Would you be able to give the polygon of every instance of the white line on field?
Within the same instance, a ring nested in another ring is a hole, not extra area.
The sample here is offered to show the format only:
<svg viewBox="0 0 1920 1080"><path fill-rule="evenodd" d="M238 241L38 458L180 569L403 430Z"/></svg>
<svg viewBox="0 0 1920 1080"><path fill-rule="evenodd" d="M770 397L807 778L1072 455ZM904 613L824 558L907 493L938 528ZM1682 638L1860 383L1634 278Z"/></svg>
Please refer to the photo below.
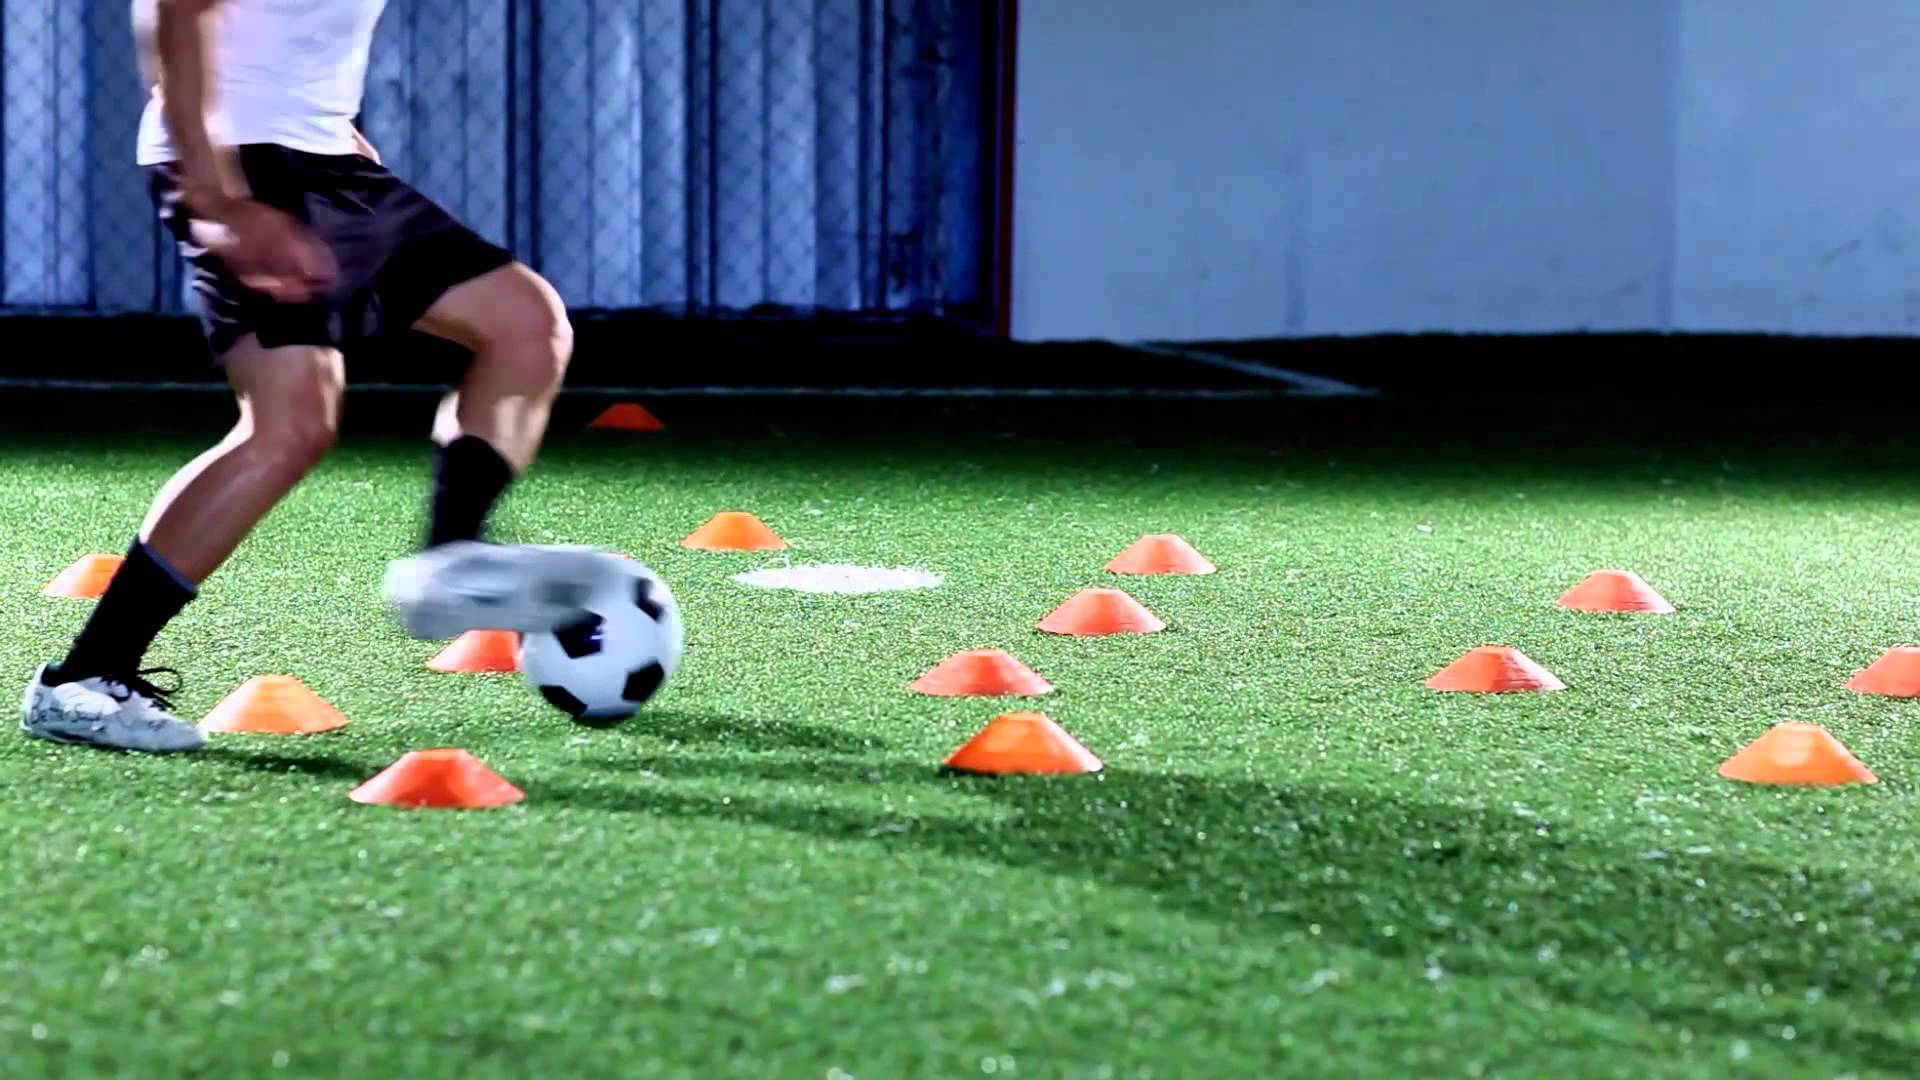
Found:
<svg viewBox="0 0 1920 1080"><path fill-rule="evenodd" d="M1146 342L1118 342L1121 347L1140 352L1193 362L1284 384L1291 388L1290 396L1329 397L1374 397L1379 393L1376 389L1364 387L1327 377L1182 347Z"/></svg>

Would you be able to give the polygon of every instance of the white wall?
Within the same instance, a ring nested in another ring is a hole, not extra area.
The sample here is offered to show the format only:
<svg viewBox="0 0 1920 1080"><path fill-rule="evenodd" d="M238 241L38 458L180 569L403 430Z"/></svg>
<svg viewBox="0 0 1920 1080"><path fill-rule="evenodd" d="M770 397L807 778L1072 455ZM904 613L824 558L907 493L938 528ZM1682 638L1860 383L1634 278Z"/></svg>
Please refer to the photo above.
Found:
<svg viewBox="0 0 1920 1080"><path fill-rule="evenodd" d="M1686 328L1868 333L1905 328L1920 305L1920 262L1905 204L1919 195L1920 5L1907 0L1671 0L1374 0L1202 0L1182 6L1138 0L1029 0L1021 9L1013 326L1018 338L1194 339L1434 331L1533 332Z"/></svg>
<svg viewBox="0 0 1920 1080"><path fill-rule="evenodd" d="M1676 329L1747 330L1809 334L1909 334L1920 326L1920 89L1920 3L1902 0L1687 0L1682 17L1685 69L1678 96L1682 150L1677 191Z"/></svg>

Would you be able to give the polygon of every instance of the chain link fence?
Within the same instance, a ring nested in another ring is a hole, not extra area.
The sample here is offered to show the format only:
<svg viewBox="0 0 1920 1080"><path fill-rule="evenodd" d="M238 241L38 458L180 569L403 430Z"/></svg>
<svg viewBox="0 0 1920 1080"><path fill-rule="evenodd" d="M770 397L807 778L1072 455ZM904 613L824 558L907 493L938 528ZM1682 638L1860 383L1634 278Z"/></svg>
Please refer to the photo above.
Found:
<svg viewBox="0 0 1920 1080"><path fill-rule="evenodd" d="M990 113L987 28L980 0L389 0L373 49L361 125L390 168L549 277L574 308L680 312L977 313L987 303ZM109 313L186 311L179 260L157 225L132 152L146 92L136 67L128 4L122 0L3 0L0 20L0 310L80 309Z"/></svg>

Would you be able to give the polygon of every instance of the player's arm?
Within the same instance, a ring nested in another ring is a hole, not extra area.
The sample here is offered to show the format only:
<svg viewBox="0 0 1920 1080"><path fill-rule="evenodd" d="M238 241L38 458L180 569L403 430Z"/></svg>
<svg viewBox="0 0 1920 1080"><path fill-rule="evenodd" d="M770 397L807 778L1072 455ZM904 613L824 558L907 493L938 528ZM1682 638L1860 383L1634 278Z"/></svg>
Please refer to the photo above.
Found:
<svg viewBox="0 0 1920 1080"><path fill-rule="evenodd" d="M304 302L333 278L332 254L290 215L251 199L233 149L216 145L207 128L211 57L208 29L219 0L156 0L152 58L162 103L162 116L174 143L183 198L193 217L221 226L225 235L207 237L207 246L231 265L243 283L282 301Z"/></svg>
<svg viewBox="0 0 1920 1080"><path fill-rule="evenodd" d="M223 221L235 201L246 198L246 188L230 152L213 144L206 122L209 103L209 70L208 23L220 0L156 0L156 16L153 32L153 61L162 101L162 116L178 152L178 164L185 200L198 216Z"/></svg>

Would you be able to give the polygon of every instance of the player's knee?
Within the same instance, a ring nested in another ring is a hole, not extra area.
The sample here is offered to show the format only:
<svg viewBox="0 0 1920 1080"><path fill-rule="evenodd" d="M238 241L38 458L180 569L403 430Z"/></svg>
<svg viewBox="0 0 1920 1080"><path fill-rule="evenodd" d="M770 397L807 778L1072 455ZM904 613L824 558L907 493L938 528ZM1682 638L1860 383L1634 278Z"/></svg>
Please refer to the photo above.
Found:
<svg viewBox="0 0 1920 1080"><path fill-rule="evenodd" d="M319 463L334 446L337 438L337 427L323 412L314 414L265 420L254 427L249 443L254 451L268 467L285 474L289 480L297 480Z"/></svg>
<svg viewBox="0 0 1920 1080"><path fill-rule="evenodd" d="M564 380L573 350L574 340L573 328L563 305L556 294L548 301L543 301L540 312L535 321L548 347L539 376L556 389Z"/></svg>
<svg viewBox="0 0 1920 1080"><path fill-rule="evenodd" d="M250 339L226 354L225 365L241 402L241 419L234 433L255 466L269 471L290 486L322 459L334 446L345 378L340 354L335 350L304 346L286 346L264 349Z"/></svg>
<svg viewBox="0 0 1920 1080"><path fill-rule="evenodd" d="M558 364L563 369L571 356L574 340L574 331L563 302L555 291L548 287L542 290L541 313L537 318L542 330L552 344Z"/></svg>
<svg viewBox="0 0 1920 1080"><path fill-rule="evenodd" d="M523 287L516 292L514 328L516 332L547 345L553 356L556 368L562 372L571 355L573 344L573 329L563 302L556 291L543 279L529 272L523 280Z"/></svg>
<svg viewBox="0 0 1920 1080"><path fill-rule="evenodd" d="M562 381L573 350L573 329L561 298L551 286L529 270L512 279L514 287L504 291L496 315L486 329L484 345L497 347L487 350L512 359L514 380L528 386L557 387Z"/></svg>

